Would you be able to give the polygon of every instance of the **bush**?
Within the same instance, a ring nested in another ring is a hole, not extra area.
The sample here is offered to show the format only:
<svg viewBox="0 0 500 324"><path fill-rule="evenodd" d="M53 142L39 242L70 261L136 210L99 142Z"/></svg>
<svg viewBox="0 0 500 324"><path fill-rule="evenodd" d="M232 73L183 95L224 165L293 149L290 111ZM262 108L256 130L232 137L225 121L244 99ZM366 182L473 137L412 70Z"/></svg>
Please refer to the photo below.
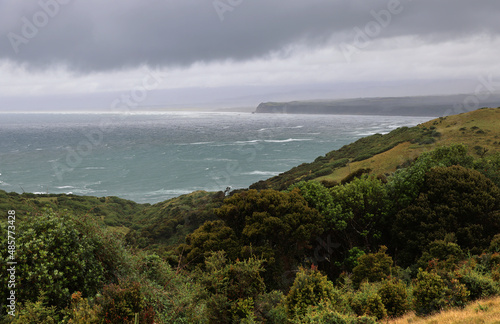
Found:
<svg viewBox="0 0 500 324"><path fill-rule="evenodd" d="M342 298L340 292L336 290L331 282L327 280L327 277L321 274L318 270L314 269L308 270L301 268L297 274L294 282L286 298L285 303L287 313L289 318L293 318L302 316L306 313L308 306L317 306L323 301L327 301L334 302L338 307L342 307Z"/></svg>
<svg viewBox="0 0 500 324"><path fill-rule="evenodd" d="M359 286L361 282L365 281L372 282L377 282L389 276L393 262L390 256L386 255L387 247L382 246L378 253L372 253L361 255L358 260L358 264L353 270L353 275L352 279L355 286Z"/></svg>
<svg viewBox="0 0 500 324"><path fill-rule="evenodd" d="M498 284L494 282L492 278L486 275L481 274L475 271L468 271L459 275L459 281L466 286L467 290L470 291L470 300L475 300L488 297L494 296L500 294L500 290Z"/></svg>
<svg viewBox="0 0 500 324"><path fill-rule="evenodd" d="M350 304L353 311L359 316L365 315L372 316L378 319L381 319L387 317L387 311L385 307L381 297L378 293L378 289L376 285L367 283L364 283L360 288L350 299Z"/></svg>
<svg viewBox="0 0 500 324"><path fill-rule="evenodd" d="M394 280L384 280L378 290L378 294L379 294L384 305L387 311L387 315L391 317L398 317L404 315L410 308L408 300L408 296L405 284L398 280L392 279Z"/></svg>
<svg viewBox="0 0 500 324"><path fill-rule="evenodd" d="M82 298L81 292L77 292L71 295L71 305L68 311L68 315L70 318L67 323L76 324L95 324L100 323L100 319L99 315L101 312L101 308L99 305L89 302L89 300L85 298Z"/></svg>
<svg viewBox="0 0 500 324"><path fill-rule="evenodd" d="M138 282L124 281L120 281L120 284L111 284L104 286L101 297L100 295L96 302L102 307L100 316L106 323L133 323L136 313L142 315L140 323L153 323L153 318L148 318L143 309L145 305L144 306L143 296Z"/></svg>
<svg viewBox="0 0 500 324"><path fill-rule="evenodd" d="M442 278L437 274L424 271L419 271L415 284L413 293L414 295L414 308L417 315L428 315L441 310L445 305L445 292L446 286Z"/></svg>
<svg viewBox="0 0 500 324"><path fill-rule="evenodd" d="M110 239L107 233L103 232L95 225L91 221L79 220L67 214L57 214L47 209L43 214L27 217L18 226L16 261L17 261L16 272L23 275L19 277L16 283L16 294L19 300L35 302L42 291L46 294L48 306L56 306L59 311L70 304L70 297L73 292L80 291L84 297L94 296L106 280L115 280L118 271L127 269L122 263L123 251L116 239ZM7 287L6 276L1 276L0 283ZM4 304L6 290L0 295ZM3 246L7 235L2 235L1 242ZM2 250L2 257L6 258L6 250Z"/></svg>
<svg viewBox="0 0 500 324"><path fill-rule="evenodd" d="M55 324L59 323L59 315L55 306L51 306L47 305L47 299L43 291L36 302L28 301L26 302L17 309L16 310L16 316L8 323L17 324Z"/></svg>
<svg viewBox="0 0 500 324"><path fill-rule="evenodd" d="M447 306L450 307L461 307L465 305L469 296L469 292L464 285L454 278L450 278L446 280L436 273L419 270L413 293L414 295L414 307L417 315L427 315L441 310ZM450 273L444 273L448 276Z"/></svg>

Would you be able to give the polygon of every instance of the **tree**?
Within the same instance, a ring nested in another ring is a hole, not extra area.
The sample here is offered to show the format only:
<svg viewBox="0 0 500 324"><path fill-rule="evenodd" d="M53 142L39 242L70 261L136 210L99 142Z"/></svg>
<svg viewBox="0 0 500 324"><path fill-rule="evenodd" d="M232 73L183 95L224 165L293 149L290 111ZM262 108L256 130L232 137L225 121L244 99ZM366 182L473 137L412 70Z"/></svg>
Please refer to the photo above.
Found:
<svg viewBox="0 0 500 324"><path fill-rule="evenodd" d="M211 255L212 252L225 251L230 258L236 258L240 246L237 238L233 230L224 223L221 219L217 221L207 221L200 227L186 237L186 246L184 246L186 255L186 262L194 264L204 263L206 258Z"/></svg>
<svg viewBox="0 0 500 324"><path fill-rule="evenodd" d="M393 229L398 251L397 261L404 265L408 265L414 262L431 241L442 240L450 233L454 233L458 244L461 248L472 253L479 253L488 246L494 235L500 232L500 189L483 175L476 171L457 166L450 167L437 167L432 169L426 174L423 188L415 201L397 214Z"/></svg>
<svg viewBox="0 0 500 324"><path fill-rule="evenodd" d="M305 256L311 249L310 241L323 232L324 222L322 217L316 209L310 207L307 202L299 193L298 189L287 192L281 192L269 189L260 191L250 190L236 194L225 200L224 205L215 210L216 215L226 222L234 231L241 243L240 257L247 258L255 255L266 259L266 284L280 287L285 284L281 280L283 273L292 269L296 264L300 263Z"/></svg>
<svg viewBox="0 0 500 324"><path fill-rule="evenodd" d="M351 249L356 246L361 246L368 249L373 248L381 241L382 236L382 232L385 227L388 203L386 189L382 181L373 177L357 178L349 183L331 189L334 201L340 206L340 212L335 214L335 218L327 220L329 224L334 224L332 229L340 233L343 239L346 250Z"/></svg>

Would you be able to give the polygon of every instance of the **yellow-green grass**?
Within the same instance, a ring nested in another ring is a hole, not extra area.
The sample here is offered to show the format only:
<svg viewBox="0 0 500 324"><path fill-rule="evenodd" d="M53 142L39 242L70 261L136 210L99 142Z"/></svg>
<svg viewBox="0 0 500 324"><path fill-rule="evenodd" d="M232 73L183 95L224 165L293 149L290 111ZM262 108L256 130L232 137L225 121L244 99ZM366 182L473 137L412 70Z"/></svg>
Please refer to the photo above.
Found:
<svg viewBox="0 0 500 324"><path fill-rule="evenodd" d="M346 166L335 170L332 174L315 179L318 180L330 180L339 181L346 177L349 173L362 168L368 168L372 170L371 173L376 175L394 172L398 166L407 160L414 159L423 152L432 150L437 147L455 144L465 144L469 149L469 153L476 156L479 155L475 148L479 146L487 150L486 155L500 151L500 108L487 108L457 115L434 119L422 124L418 125L418 127L430 129L434 127L437 132L441 133L440 137L436 138L436 142L432 144L412 144L408 142L401 143L389 150L362 161L351 162Z"/></svg>
<svg viewBox="0 0 500 324"><path fill-rule="evenodd" d="M393 320L380 321L383 323L392 324L477 324L481 323L488 324L500 324L500 297L495 297L495 298L477 301L470 304L462 309L452 309L427 317L419 317L412 313Z"/></svg>

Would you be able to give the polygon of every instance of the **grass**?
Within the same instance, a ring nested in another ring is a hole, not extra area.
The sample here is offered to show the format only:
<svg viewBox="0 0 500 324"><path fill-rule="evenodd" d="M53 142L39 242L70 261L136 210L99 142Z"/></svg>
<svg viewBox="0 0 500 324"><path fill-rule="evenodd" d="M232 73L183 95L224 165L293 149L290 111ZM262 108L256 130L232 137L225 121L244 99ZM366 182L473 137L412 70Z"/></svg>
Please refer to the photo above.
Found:
<svg viewBox="0 0 500 324"><path fill-rule="evenodd" d="M491 153L500 151L500 108L486 108L462 114L434 119L425 123L416 126L426 132L433 131L440 133L440 137L434 137L435 142L430 144L420 144L407 141L398 144L391 149L361 161L350 162L347 166L333 170L331 174L316 178L316 180L327 180L340 182L344 178L351 172L363 168L370 168L372 174L383 174L393 172L404 162L415 158L422 153L436 148L437 147L460 143L465 144L469 149L470 155L478 156L482 151L487 155ZM481 150L477 149L479 146Z"/></svg>
<svg viewBox="0 0 500 324"><path fill-rule="evenodd" d="M418 317L412 313L400 318L386 321L382 321L382 323L393 324L477 324L481 323L488 324L500 324L500 297L494 297L496 298L482 300L471 303L463 309L453 309L441 312L441 313L426 317Z"/></svg>

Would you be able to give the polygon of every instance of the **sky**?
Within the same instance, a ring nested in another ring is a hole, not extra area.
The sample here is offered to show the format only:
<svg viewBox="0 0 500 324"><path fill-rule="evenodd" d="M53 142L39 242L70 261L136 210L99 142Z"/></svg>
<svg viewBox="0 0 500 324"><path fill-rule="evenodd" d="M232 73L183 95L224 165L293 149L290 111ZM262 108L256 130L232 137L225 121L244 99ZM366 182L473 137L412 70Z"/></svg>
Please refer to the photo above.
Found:
<svg viewBox="0 0 500 324"><path fill-rule="evenodd" d="M500 92L500 1L494 0L159 0L0 0L0 111L109 111L249 107L256 107L260 102L361 97L404 96L447 94L470 94L485 97L489 92Z"/></svg>

